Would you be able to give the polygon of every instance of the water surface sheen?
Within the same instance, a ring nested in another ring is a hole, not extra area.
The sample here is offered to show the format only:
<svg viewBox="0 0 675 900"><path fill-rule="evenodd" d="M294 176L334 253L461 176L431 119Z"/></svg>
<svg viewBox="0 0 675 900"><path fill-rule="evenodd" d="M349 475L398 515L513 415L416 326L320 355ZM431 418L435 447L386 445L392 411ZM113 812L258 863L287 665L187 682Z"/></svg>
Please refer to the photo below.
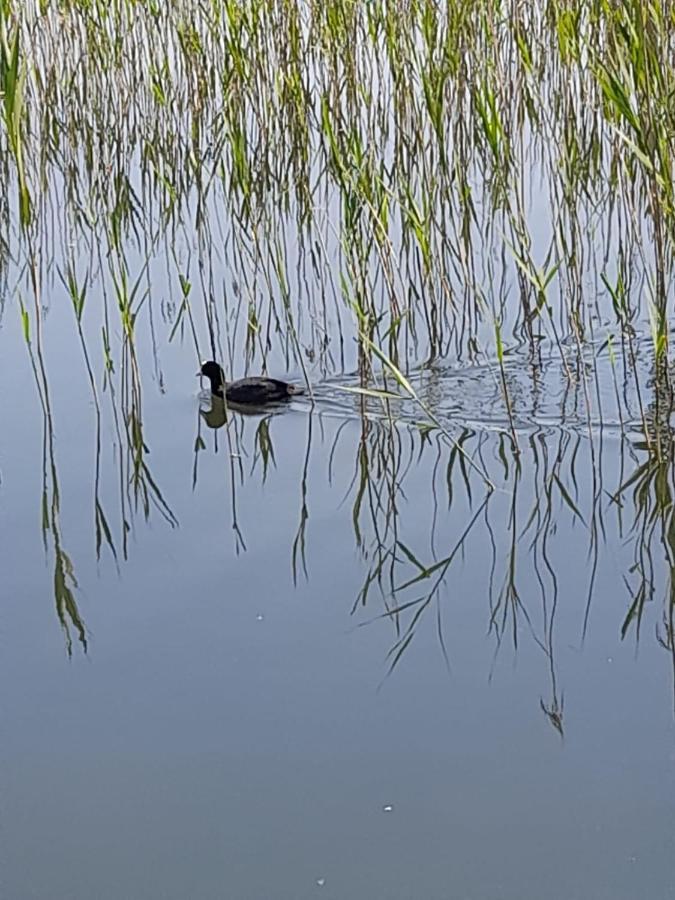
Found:
<svg viewBox="0 0 675 900"><path fill-rule="evenodd" d="M6 898L276 898L621 898L673 896L673 659L658 641L660 612L645 612L639 642L633 629L620 638L628 608L638 508L610 497L640 464L640 454L618 430L603 437L559 420L520 428L520 468L501 451L505 429L490 426L482 368L419 374L420 389L496 484L491 494L476 473L465 476L452 444L416 427L414 408L389 431L377 416L361 417L358 396L319 383L314 404L299 400L272 416L235 417L228 430L198 426L199 395L190 352L176 352L165 370L165 391L149 378L143 398L149 462L167 510L131 514L126 561L114 526L117 565L104 538L97 564L92 499L94 463L93 407L79 358L64 351L50 361L54 473L60 493L58 536L79 587L73 587L82 634L65 610L66 635L56 615L54 529L40 529L44 426L28 357L12 318L3 327L2 455L1 560L3 578L2 882ZM116 440L108 420L103 427L101 504L114 519ZM469 431L453 411L471 405L470 385L477 398ZM556 397L557 376L550 375L548 398ZM443 572L429 568L450 557ZM61 328L56 310L48 327Z"/></svg>
<svg viewBox="0 0 675 900"><path fill-rule="evenodd" d="M341 0L145 0L0 0L0 870L0 900L671 900L675 897L675 405L672 316L675 281L675 34L672 3ZM246 415L212 407L194 373L205 358L218 359L230 379L264 372L308 388L284 408Z"/></svg>

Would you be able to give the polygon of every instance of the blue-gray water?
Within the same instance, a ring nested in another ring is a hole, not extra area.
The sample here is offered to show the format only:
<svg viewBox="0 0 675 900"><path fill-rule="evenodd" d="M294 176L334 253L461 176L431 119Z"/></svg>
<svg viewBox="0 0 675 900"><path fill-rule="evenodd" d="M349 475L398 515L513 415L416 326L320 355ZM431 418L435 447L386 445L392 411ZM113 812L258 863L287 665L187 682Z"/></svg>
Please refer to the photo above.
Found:
<svg viewBox="0 0 675 900"><path fill-rule="evenodd" d="M506 425L492 374L478 367L423 374L418 381L434 411L447 411L448 437L418 430L419 408L404 402L393 445L376 417L360 418L358 396L319 382L314 407L305 398L268 420L263 444L274 457L260 453L260 417L234 418L231 441L202 423L195 482L195 449L200 403L193 350L179 341L163 348L162 390L143 344L145 456L175 524L157 511L128 510L128 559L122 553L117 439L102 390L101 499L116 547L117 564L104 537L97 563L94 510L95 409L69 310L56 307L47 319L52 451L17 313L6 308L0 338L0 517L2 732L0 751L0 895L9 900L120 900L367 898L446 900L620 900L675 897L673 662L662 620L667 577L659 535L642 538L652 556L654 591L639 622L620 635L638 576L640 509L630 493L618 504L613 495L644 461L634 422L597 429L568 405L559 371L547 372L539 410L533 409L516 360L512 370L521 456L502 455ZM55 529L41 527L44 472L50 511L57 477L58 544L84 629L85 648L68 613L69 639L60 625L55 604ZM422 570L453 554L447 573L414 625L414 636L398 659L394 650L420 606L403 607L432 591L434 575L398 590ZM497 485L493 493L470 471L470 495L450 440L461 436L470 427L465 445ZM364 451L371 480L362 483Z"/></svg>

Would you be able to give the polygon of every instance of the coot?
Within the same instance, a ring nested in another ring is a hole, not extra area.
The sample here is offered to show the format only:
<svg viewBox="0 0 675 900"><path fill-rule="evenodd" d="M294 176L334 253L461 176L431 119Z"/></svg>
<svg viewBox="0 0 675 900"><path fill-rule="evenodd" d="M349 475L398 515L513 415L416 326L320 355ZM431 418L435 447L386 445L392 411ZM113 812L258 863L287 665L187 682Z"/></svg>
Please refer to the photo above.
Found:
<svg viewBox="0 0 675 900"><path fill-rule="evenodd" d="M230 383L226 383L224 371L221 366L214 361L206 361L201 365L200 374L208 378L211 385L211 391L214 396L221 398L225 397L228 403L245 405L247 404L259 406L268 403L288 400L291 396L304 393L301 387L276 379L259 376L243 378Z"/></svg>

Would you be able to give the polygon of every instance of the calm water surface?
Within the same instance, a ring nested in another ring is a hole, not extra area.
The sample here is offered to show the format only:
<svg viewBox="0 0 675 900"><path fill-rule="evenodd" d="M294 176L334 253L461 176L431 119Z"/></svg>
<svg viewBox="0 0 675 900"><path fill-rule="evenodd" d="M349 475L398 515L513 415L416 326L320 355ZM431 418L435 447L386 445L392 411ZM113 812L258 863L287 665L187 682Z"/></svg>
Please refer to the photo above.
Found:
<svg viewBox="0 0 675 900"><path fill-rule="evenodd" d="M0 650L0 900L675 900L675 370L668 322L673 308L672 35L662 4L208 3L6 3L0 2ZM311 385L313 392L270 414L223 416L202 394L194 372L207 354L236 376L261 372Z"/></svg>
<svg viewBox="0 0 675 900"><path fill-rule="evenodd" d="M162 354L162 380L144 368L146 458L171 514L130 512L126 561L120 543L117 464L119 449L109 414L102 425L100 501L111 521L117 564L104 538L97 563L94 515L95 410L69 312L54 303L47 319L54 472L47 457L47 481L58 481L58 539L78 582L73 592L84 634L61 628L55 605L54 530L41 528L44 421L17 315L4 313L0 353L2 642L3 709L1 754L2 896L10 899L233 898L244 900L335 898L560 900L675 896L675 760L672 655L658 641L662 604L655 598L641 620L641 633L620 634L629 606L637 514L629 499L619 508L610 497L643 460L630 428L585 433L555 371L547 372L538 410L525 389L521 395L520 470L502 456L503 430L490 423L495 387L490 371L471 366L422 373L419 388L465 439L497 486L491 495L474 472L469 491L456 458L448 475L451 445L421 434L404 403L392 445L373 408L369 426L359 414L359 399L319 383L315 405L303 399L271 417L235 417L229 433L198 424L200 403L193 351L174 341ZM425 605L402 607L431 593L434 576L407 583L454 552L443 582ZM364 452L372 479L360 480ZM547 521L544 485L553 486ZM662 552L653 547L657 584ZM516 399L520 362L512 366Z"/></svg>

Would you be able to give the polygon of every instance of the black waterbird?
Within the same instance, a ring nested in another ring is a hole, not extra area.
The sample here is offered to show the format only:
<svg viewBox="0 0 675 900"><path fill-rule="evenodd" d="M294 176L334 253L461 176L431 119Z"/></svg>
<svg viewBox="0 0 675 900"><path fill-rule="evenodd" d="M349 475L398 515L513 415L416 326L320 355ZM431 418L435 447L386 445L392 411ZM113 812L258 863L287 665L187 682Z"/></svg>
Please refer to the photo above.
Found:
<svg viewBox="0 0 675 900"><path fill-rule="evenodd" d="M208 378L210 382L212 395L221 399L225 399L229 404L258 406L290 399L291 396L304 393L301 387L276 379L260 376L242 378L227 384L225 374L221 366L216 361L206 361L201 366L199 374Z"/></svg>

